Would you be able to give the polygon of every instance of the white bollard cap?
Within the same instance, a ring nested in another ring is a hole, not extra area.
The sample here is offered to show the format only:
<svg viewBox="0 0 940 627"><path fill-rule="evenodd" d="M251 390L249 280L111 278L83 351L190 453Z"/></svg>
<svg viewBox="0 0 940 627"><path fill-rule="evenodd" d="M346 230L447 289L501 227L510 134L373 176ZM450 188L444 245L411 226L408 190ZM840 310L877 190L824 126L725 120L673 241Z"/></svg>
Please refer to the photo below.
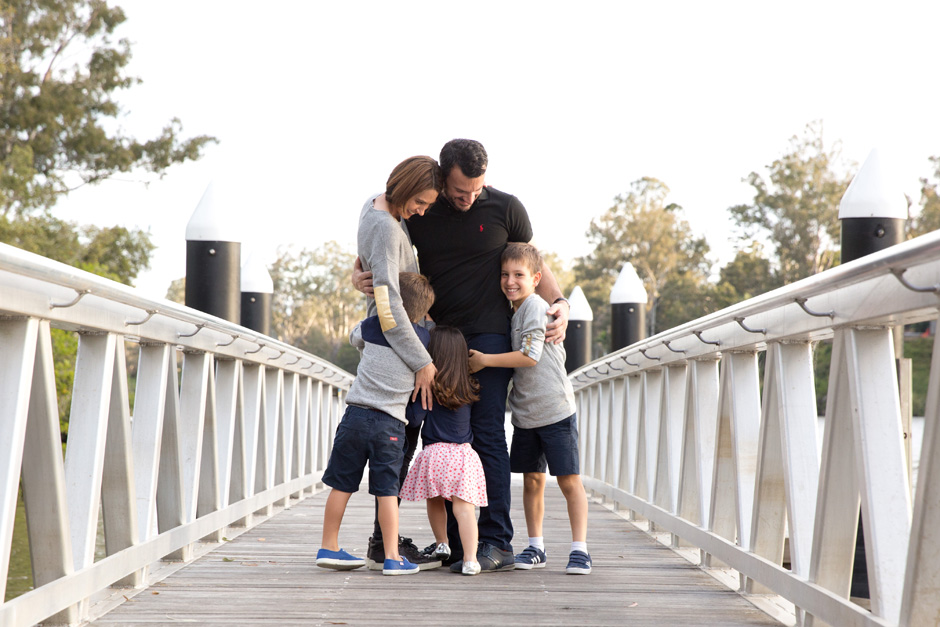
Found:
<svg viewBox="0 0 940 627"><path fill-rule="evenodd" d="M854 218L889 218L908 219L908 206L907 199L897 182L894 174L882 158L880 151L876 148L871 151L863 165L850 184L840 202L839 219Z"/></svg>
<svg viewBox="0 0 940 627"><path fill-rule="evenodd" d="M209 182L186 228L185 239L189 241L210 241L241 242L240 215L227 195L220 194L214 182Z"/></svg>
<svg viewBox="0 0 940 627"><path fill-rule="evenodd" d="M273 281L265 265L258 255L252 252L247 257L241 266L240 290L241 292L273 294L274 290Z"/></svg>
<svg viewBox="0 0 940 627"><path fill-rule="evenodd" d="M589 321L593 321L593 312L580 286L576 286L572 291L568 298L570 310L569 313L569 320Z"/></svg>
<svg viewBox="0 0 940 627"><path fill-rule="evenodd" d="M621 271L611 291L610 298L610 304L631 303L648 303L648 295L632 263L627 262Z"/></svg>

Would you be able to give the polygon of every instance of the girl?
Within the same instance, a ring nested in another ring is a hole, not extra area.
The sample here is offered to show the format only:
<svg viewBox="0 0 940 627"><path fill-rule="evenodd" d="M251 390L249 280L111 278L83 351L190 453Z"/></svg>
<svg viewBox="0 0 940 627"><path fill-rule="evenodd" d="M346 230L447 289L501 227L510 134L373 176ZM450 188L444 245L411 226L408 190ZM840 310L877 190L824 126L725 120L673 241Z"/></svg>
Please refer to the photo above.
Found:
<svg viewBox="0 0 940 627"><path fill-rule="evenodd" d="M480 458L471 447L470 404L478 399L479 385L469 374L468 347L461 332L454 327L438 326L431 330L429 352L438 370L431 388L434 396L432 410L423 410L420 403L413 403L416 422L424 422L422 433L423 450L419 453L403 484L400 497L410 501L427 499L428 518L437 543L434 558L447 559L451 552L447 543L445 499L451 500L463 547L476 547L478 539L475 506L487 507L485 478ZM482 570L478 561L468 561L466 552L462 570L463 575L476 575Z"/></svg>

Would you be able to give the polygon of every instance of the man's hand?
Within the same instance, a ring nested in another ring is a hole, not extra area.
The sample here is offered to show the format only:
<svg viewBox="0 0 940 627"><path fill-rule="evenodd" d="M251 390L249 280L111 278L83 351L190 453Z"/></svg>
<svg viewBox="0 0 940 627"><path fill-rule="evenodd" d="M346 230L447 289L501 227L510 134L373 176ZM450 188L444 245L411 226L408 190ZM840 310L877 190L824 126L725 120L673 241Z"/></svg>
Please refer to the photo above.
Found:
<svg viewBox="0 0 940 627"><path fill-rule="evenodd" d="M471 374L475 373L488 366L484 362L487 354L472 349L468 352L470 353L469 365Z"/></svg>
<svg viewBox="0 0 940 627"><path fill-rule="evenodd" d="M554 304L547 310L547 314L555 316L555 320L546 326L546 332L545 341L550 343L557 344L561 343L566 337L566 331L568 324L568 318L570 311L569 305L566 300Z"/></svg>
<svg viewBox="0 0 940 627"><path fill-rule="evenodd" d="M428 411L432 409L433 394L431 389L431 385L437 372L437 368L431 363L417 371L416 376L415 389L410 400L415 401L420 394L422 408Z"/></svg>
<svg viewBox="0 0 940 627"><path fill-rule="evenodd" d="M371 271L364 271L360 258L357 256L354 265L351 281L355 289L370 297L374 297L373 282L372 278L373 276Z"/></svg>

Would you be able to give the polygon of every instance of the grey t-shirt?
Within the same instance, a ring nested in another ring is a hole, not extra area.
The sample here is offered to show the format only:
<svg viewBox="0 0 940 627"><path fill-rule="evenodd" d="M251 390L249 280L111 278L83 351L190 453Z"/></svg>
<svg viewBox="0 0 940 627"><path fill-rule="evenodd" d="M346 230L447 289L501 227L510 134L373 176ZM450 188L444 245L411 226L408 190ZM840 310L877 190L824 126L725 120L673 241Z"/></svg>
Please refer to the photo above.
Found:
<svg viewBox="0 0 940 627"><path fill-rule="evenodd" d="M532 294L521 304L512 317L511 328L512 350L521 352L537 362L534 366L515 368L508 402L512 415L511 422L516 427L530 429L553 424L574 414L576 409L573 390L565 370L566 353L563 346L545 342L548 304L538 294Z"/></svg>

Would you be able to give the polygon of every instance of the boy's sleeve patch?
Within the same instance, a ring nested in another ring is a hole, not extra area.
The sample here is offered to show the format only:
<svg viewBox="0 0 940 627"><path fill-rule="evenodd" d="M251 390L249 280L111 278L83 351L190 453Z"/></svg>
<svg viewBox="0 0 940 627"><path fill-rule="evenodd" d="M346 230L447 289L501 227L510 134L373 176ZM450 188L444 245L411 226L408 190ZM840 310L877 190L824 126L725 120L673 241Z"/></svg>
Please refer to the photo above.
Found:
<svg viewBox="0 0 940 627"><path fill-rule="evenodd" d="M387 285L374 287L374 293L377 309L377 313L383 333L388 331L397 327L397 324L394 318L391 310L389 293Z"/></svg>

